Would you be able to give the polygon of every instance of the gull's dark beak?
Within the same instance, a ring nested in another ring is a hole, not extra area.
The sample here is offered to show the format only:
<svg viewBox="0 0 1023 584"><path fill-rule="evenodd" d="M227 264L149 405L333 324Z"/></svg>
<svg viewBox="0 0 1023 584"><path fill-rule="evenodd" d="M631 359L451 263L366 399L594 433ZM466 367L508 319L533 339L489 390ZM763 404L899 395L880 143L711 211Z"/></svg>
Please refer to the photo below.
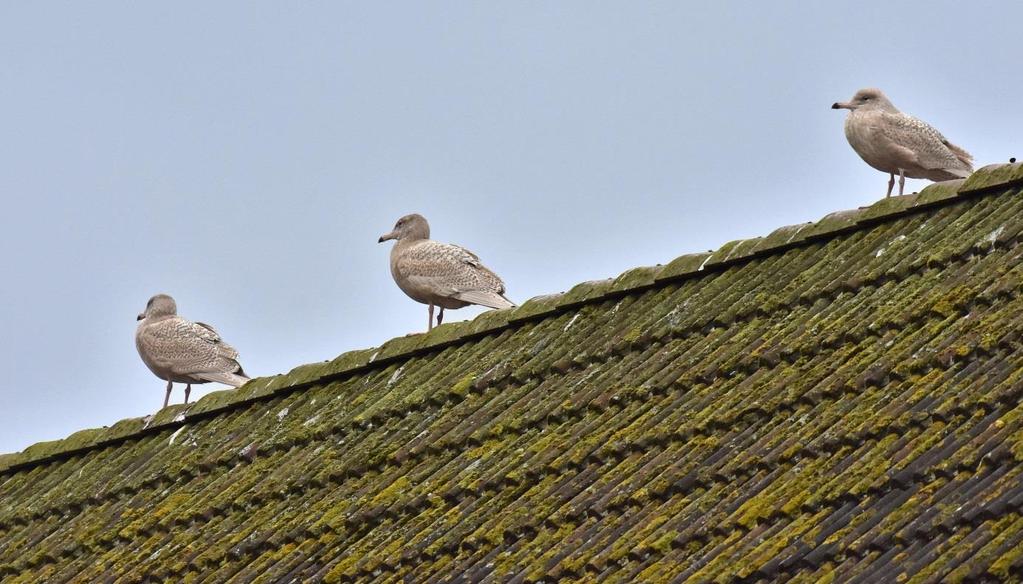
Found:
<svg viewBox="0 0 1023 584"><path fill-rule="evenodd" d="M835 102L831 107L831 109L852 109L848 103L839 102Z"/></svg>
<svg viewBox="0 0 1023 584"><path fill-rule="evenodd" d="M396 239L397 237L397 233L393 231L391 232L383 235L378 239L378 243L381 243L388 240Z"/></svg>
<svg viewBox="0 0 1023 584"><path fill-rule="evenodd" d="M137 315L137 319L135 320L139 321L143 320L145 317L144 313L141 313Z"/></svg>

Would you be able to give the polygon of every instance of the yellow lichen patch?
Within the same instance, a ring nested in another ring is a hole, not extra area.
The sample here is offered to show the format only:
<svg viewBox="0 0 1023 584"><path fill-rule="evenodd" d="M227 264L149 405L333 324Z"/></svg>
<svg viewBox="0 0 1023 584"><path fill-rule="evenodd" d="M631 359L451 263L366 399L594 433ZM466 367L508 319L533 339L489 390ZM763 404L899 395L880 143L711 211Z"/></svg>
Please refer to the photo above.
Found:
<svg viewBox="0 0 1023 584"><path fill-rule="evenodd" d="M472 385L476 378L474 374L467 374L457 381L458 382L449 389L449 393L460 397L464 397L472 387Z"/></svg>

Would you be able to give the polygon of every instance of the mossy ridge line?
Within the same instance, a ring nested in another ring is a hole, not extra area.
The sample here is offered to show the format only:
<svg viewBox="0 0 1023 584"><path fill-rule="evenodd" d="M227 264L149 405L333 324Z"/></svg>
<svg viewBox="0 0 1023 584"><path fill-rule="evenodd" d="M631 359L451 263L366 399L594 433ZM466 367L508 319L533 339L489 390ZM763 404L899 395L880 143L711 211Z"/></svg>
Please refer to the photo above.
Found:
<svg viewBox="0 0 1023 584"><path fill-rule="evenodd" d="M177 477L172 476L171 480L176 480L189 477L189 475L194 474L194 470L187 468ZM228 457L228 461L227 466L234 466L238 461L238 457ZM294 442L289 444L286 444L282 447L285 449L298 444ZM300 439L298 443L304 443L308 438L307 436L306 439ZM149 486L154 486L151 482ZM263 452L267 452L265 448Z"/></svg>
<svg viewBox="0 0 1023 584"><path fill-rule="evenodd" d="M13 476L20 471L55 462L61 462L93 451L117 448L127 442L158 434L167 433L198 422L219 417L223 413L236 411L242 407L277 400L297 392L338 381L343 381L354 378L366 373L387 367L402 359L395 357L371 362L348 370L324 375L318 378L278 388L271 393L259 394L228 402L220 407L208 409L200 412L183 414L183 418L151 425L134 433L102 440L80 447L60 451L36 458L4 466L0 462L0 477L7 475ZM428 357L442 352L446 349L462 344L454 341L435 345L404 355L405 359ZM501 330L474 335L471 341L475 341L515 327L505 327ZM257 378L252 381L258 381L271 378Z"/></svg>
<svg viewBox="0 0 1023 584"><path fill-rule="evenodd" d="M102 450L80 459L71 459L44 470L38 470L16 476L20 481L12 479L5 484L9 489L0 497L16 499L30 497L37 503L30 507L45 508L57 497L76 496L83 492L98 493L115 488L127 480L136 482L148 474L147 469L160 467L160 475L173 471L179 462L172 459L167 463L165 451L167 436L153 436L132 443L130 447ZM239 420L250 421L238 417L252 410L241 410L218 419L218 423L229 424ZM117 468L121 470L115 477L108 477L103 483L97 482L107 475L107 468Z"/></svg>
<svg viewBox="0 0 1023 584"><path fill-rule="evenodd" d="M351 366L342 370L324 374L315 379L300 381L276 388L272 393L245 397L239 400L229 400L226 404L190 415L190 419L182 423L170 422L139 430L135 433L101 440L90 446L55 452L37 458L20 461L0 467L0 475L88 451L97 446L105 447L116 446L138 435L175 429L190 421L198 421L247 404L285 395L333 380L356 375L414 357L430 354L453 345L466 343L525 323L548 318L552 313L540 313L516 321L513 316L508 322L492 328L471 331L418 348ZM920 207L900 207L889 213L882 213L859 225L862 230L882 223L894 221L920 210L949 206L980 196L976 191L960 197L942 200ZM565 312L587 304L598 303L662 286L664 281L606 293L588 296L582 301L569 303L553 312ZM724 262L720 262L707 271L699 272L699 277L764 256L755 254L740 254ZM801 240L797 245L773 249L765 255L777 255L795 247L811 244L818 240ZM831 239L848 231L843 228L832 232L826 239ZM334 361L343 360L344 355ZM883 201L874 205L887 204ZM372 350L358 352L365 353Z"/></svg>
<svg viewBox="0 0 1023 584"><path fill-rule="evenodd" d="M888 332L906 324L889 321L881 324L873 323L840 339L833 339L787 350L779 350L779 359L766 361L754 360L737 369L747 375L762 371L771 371L785 362L790 365L802 358L815 358L845 346L858 344L870 338L881 338ZM25 524L25 519L36 521L49 517L63 517L90 506L99 505L115 499L136 496L143 490L166 488L183 480L188 481L198 474L194 469L182 469L174 476L156 476L144 481L135 489L126 486L114 491L72 502L62 507L39 510L26 518L5 518L0 530L11 524ZM503 428L498 432L487 432L479 436L470 437L467 442L431 444L427 450L414 453L408 462L414 462L428 456L458 450L467 443L472 445L499 438L506 434L520 435L549 423L558 423L582 420L588 410L599 414L608 408L591 403L560 410L526 422L520 428ZM1013 300L1020 297L1019 290L1003 290L995 297L985 299L967 298L952 307L958 312L967 313L982 307L992 307L996 300ZM266 456L272 456L310 443L314 437L302 437L295 440L276 443L260 452ZM340 424L320 439L333 441L353 435L352 429L367 430L369 423L364 422L352 425ZM211 472L217 469L229 469L244 464L237 456L227 456L212 463L206 462L200 472ZM647 399L647 394L623 395L613 403L619 411L634 402ZM797 407L802 403L813 405L813 398L805 397L788 404L783 402L778 408ZM908 319L908 324L920 324L929 316L927 311L917 313ZM668 388L648 387L649 395L664 395L670 392ZM449 399L428 411L441 411L444 405L453 405L463 399ZM925 375L926 369L918 365L910 368L909 373ZM719 375L712 372L704 383L712 383ZM677 381L672 385L685 391L684 381ZM956 355L958 361L969 360L970 354ZM722 427L734 424L734 420L720 422ZM558 367L544 373L564 373ZM1003 348L1008 348L1009 339L1002 339ZM352 475L358 475L362 470L353 469ZM377 425L382 425L384 419L375 419ZM739 417L749 414L745 411ZM397 468L406 465L393 465ZM403 412L398 417L408 414Z"/></svg>
<svg viewBox="0 0 1023 584"><path fill-rule="evenodd" d="M377 360L367 365L352 375L346 372L329 375L282 388L278 391L232 402L225 407L193 414L183 414L184 418L172 422L153 424L146 428L144 432L118 437L102 442L101 448L94 445L62 452L55 455L42 457L0 469L0 478L5 474L13 476L19 471L29 467L34 468L46 463L62 461L91 451L109 449L129 441L146 437L151 434L165 433L192 424L212 418L218 418L221 413L238 411L239 408L229 406L241 404L251 405L262 402L271 402L288 396L296 390L303 390L318 387L330 382L343 381L357 378L368 371L376 368L384 360ZM432 352L442 352L454 345L448 344L441 346L435 346L425 353L428 357ZM270 378L259 378L264 381ZM488 334L483 337L494 336Z"/></svg>

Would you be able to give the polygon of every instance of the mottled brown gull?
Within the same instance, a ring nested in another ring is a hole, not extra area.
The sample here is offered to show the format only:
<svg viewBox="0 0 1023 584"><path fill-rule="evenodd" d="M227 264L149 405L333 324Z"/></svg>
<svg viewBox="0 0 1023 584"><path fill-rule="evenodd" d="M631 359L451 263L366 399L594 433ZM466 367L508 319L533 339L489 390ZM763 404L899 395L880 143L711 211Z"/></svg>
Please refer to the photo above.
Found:
<svg viewBox="0 0 1023 584"><path fill-rule="evenodd" d="M186 383L184 403L188 403L191 385L217 381L237 388L249 380L238 362L238 352L222 340L219 334L210 325L199 322L193 322L178 316L175 300L168 295L158 294L149 299L145 311L136 318L139 322L136 332L136 347L143 361L157 377L167 381L164 408L168 404L173 383Z"/></svg>
<svg viewBox="0 0 1023 584"><path fill-rule="evenodd" d="M850 144L860 157L871 166L890 175L886 197L891 195L895 180L895 174L899 174L899 195L903 194L905 177L924 178L934 181L940 181L967 177L972 171L972 156L965 150L951 143L938 131L923 121L899 111L878 88L866 88L857 92L849 102L837 102L832 105L832 109L850 109L845 124L845 134Z"/></svg>
<svg viewBox="0 0 1023 584"><path fill-rule="evenodd" d="M391 232L380 237L378 241L397 240L391 251L390 258L391 273L399 288L414 300L429 305L428 318L428 330L432 330L434 306L440 307L437 324L441 324L445 308L456 309L472 304L498 309L516 306L504 296L505 286L499 277L483 265L475 254L461 247L430 240L430 228L425 218L418 214L410 214L399 219Z"/></svg>

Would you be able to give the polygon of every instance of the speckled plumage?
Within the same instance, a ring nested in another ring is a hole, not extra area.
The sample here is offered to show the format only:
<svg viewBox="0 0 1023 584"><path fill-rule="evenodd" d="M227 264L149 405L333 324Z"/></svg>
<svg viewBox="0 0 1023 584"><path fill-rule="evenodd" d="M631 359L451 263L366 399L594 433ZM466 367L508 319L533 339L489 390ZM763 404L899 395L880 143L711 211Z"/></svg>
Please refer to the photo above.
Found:
<svg viewBox="0 0 1023 584"><path fill-rule="evenodd" d="M208 324L190 321L176 315L176 304L171 296L160 294L151 298L144 313L139 315L139 322L136 332L136 346L140 356L149 369L159 378L168 381L167 390L164 406L166 406L173 383L186 383L186 404L190 391L190 385L211 382L218 382L237 387L245 383L248 379L237 360L239 355L233 347L223 341L218 333Z"/></svg>
<svg viewBox="0 0 1023 584"><path fill-rule="evenodd" d="M864 89L857 92L850 102L840 102L833 104L832 108L851 110L845 121L845 132L848 142L862 159L874 168L891 174L887 195L891 194L896 173L900 176L900 196L903 192L905 177L927 179L937 181L967 177L972 171L972 156L963 149L951 143L937 130L923 121L899 111L879 89Z"/></svg>
<svg viewBox="0 0 1023 584"><path fill-rule="evenodd" d="M504 296L505 286L501 279L482 264L475 254L459 246L429 240L429 225L421 215L413 214L400 218L393 231L381 237L379 241L398 239L390 253L391 273L399 288L414 300L429 305L429 328L433 326L433 308L437 305L441 310L438 319L438 325L442 321L444 308L455 309L474 304L500 309L515 306Z"/></svg>

